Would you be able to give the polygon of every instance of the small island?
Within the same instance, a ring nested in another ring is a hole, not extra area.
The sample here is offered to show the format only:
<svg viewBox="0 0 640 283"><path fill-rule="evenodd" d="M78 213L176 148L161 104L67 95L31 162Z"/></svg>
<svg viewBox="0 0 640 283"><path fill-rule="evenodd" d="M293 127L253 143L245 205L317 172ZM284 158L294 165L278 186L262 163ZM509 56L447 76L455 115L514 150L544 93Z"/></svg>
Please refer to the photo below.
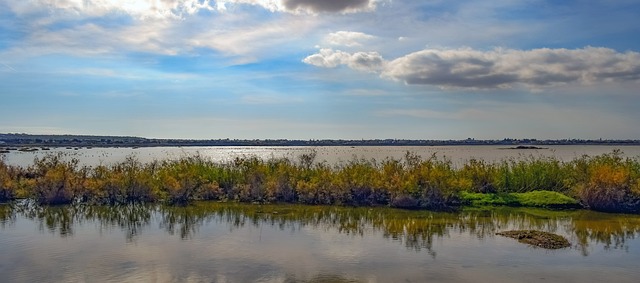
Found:
<svg viewBox="0 0 640 283"><path fill-rule="evenodd" d="M503 149L547 149L549 148L535 146L529 145L517 145L519 146L504 148L500 148Z"/></svg>
<svg viewBox="0 0 640 283"><path fill-rule="evenodd" d="M514 231L509 231L499 232L495 234L498 235L512 238L518 240L519 242L547 249L559 249L569 247L571 246L570 242L564 237L556 234L545 232L533 230L512 230Z"/></svg>

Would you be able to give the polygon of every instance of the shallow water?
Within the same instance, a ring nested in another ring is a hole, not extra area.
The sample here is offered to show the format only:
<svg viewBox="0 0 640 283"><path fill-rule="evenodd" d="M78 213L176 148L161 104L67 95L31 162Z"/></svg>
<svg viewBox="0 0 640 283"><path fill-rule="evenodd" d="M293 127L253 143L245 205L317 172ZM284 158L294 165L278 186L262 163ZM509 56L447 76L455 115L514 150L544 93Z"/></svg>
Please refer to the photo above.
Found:
<svg viewBox="0 0 640 283"><path fill-rule="evenodd" d="M81 165L93 166L103 164L110 164L123 161L127 156L134 156L144 163L156 160L174 159L197 154L217 162L228 162L237 157L254 156L265 159L286 157L296 161L301 154L317 153L315 162L326 162L330 164L337 164L350 161L355 158L381 161L387 158L402 159L408 151L417 154L424 158L428 158L434 155L439 158L449 158L456 166L473 158L493 162L511 158L520 159L535 157L554 157L560 160L569 161L583 155L591 156L610 153L614 150L620 150L625 157L640 158L640 146L571 145L546 146L542 149L504 149L510 146L502 146L493 145L489 146L364 146L352 147L346 146L324 147L309 147L305 146L291 147L258 147L254 146L236 147L163 147L131 148L82 148L78 149L54 148L45 151L23 152L14 150L2 155L6 162L13 165L28 166L32 164L35 157L41 157L47 154L56 153L61 153L70 158L77 158Z"/></svg>
<svg viewBox="0 0 640 283"><path fill-rule="evenodd" d="M40 207L24 203L0 204L0 272L3 282L129 282L133 281L154 282L600 282L636 282L640 275L640 216L582 211L554 211L520 208L469 209L458 212L409 211L384 208L363 208L281 205L224 204L209 202L201 202L187 207L168 207L152 205L139 205L104 207L84 206ZM559 250L548 250L532 247L494 233L511 229L535 229L562 234L570 240L572 247Z"/></svg>

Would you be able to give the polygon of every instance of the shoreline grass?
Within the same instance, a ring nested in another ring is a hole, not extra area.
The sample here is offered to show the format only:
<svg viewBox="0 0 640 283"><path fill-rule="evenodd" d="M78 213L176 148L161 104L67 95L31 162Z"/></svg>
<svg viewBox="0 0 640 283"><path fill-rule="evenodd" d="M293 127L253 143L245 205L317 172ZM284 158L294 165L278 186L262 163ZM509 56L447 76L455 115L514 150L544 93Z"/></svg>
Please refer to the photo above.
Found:
<svg viewBox="0 0 640 283"><path fill-rule="evenodd" d="M547 157L505 160L493 163L472 159L457 167L449 160L431 156L426 159L408 151L403 159L368 160L356 159L336 166L315 162L315 153L301 155L297 160L285 158L263 160L256 157L237 158L227 163L216 163L196 154L179 159L142 163L132 156L119 163L92 167L80 166L78 160L62 154L50 153L41 158L36 158L31 166L23 167L8 165L0 157L0 201L22 198L29 198L40 204L52 205L79 202L103 204L118 204L136 202L161 202L180 205L196 200L208 200L267 203L281 202L287 203L366 206L388 206L401 208L441 210L462 205L495 205L530 206L553 208L579 207L608 212L640 213L640 160L631 158L623 158L620 150L596 156L583 156L567 162Z"/></svg>
<svg viewBox="0 0 640 283"><path fill-rule="evenodd" d="M577 200L558 192L550 191L530 191L532 192L518 193L478 193L462 192L460 196L463 204L474 206L502 206L525 207L534 207L560 209L580 208L581 206Z"/></svg>

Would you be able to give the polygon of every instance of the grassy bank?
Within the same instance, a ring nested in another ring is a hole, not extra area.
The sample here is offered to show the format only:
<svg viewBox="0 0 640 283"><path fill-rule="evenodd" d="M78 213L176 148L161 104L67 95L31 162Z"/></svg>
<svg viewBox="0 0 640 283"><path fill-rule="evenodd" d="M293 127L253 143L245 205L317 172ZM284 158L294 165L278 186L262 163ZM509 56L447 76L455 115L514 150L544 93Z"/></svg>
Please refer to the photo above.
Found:
<svg viewBox="0 0 640 283"><path fill-rule="evenodd" d="M459 166L453 166L451 161L434 157L424 158L408 152L403 159L367 160L354 160L336 166L315 162L315 153L303 155L296 160L286 159L262 160L254 157L238 158L228 163L216 163L196 155L177 160L142 163L132 156L117 164L91 167L79 166L78 160L58 154L51 154L36 160L27 168L8 165L0 159L0 201L18 198L30 198L42 204L62 204L74 202L88 202L106 204L137 202L166 202L172 204L183 204L193 200L214 200L248 202L275 202L369 206L381 205L405 208L441 209L465 204L482 205L508 205L553 207L578 205L595 210L640 212L640 160L623 157L618 151L599 156L585 156L565 163L553 158L512 159L490 164L481 160L470 160Z"/></svg>
<svg viewBox="0 0 640 283"><path fill-rule="evenodd" d="M466 205L479 206L492 206L537 207L562 209L567 208L580 208L581 206L577 200L558 192L548 191L530 191L532 192L518 193L478 193L462 192L460 195L462 203Z"/></svg>

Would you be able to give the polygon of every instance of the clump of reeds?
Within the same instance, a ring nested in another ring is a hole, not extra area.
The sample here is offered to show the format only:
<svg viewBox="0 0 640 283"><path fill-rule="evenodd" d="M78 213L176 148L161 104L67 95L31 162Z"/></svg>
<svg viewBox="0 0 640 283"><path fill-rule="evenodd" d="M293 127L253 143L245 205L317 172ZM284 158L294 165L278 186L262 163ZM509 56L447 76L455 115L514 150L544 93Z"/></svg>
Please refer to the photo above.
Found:
<svg viewBox="0 0 640 283"><path fill-rule="evenodd" d="M4 201L11 200L15 198L15 188L13 188L13 180L16 179L15 173L12 167L6 164L3 158L0 158L0 201Z"/></svg>
<svg viewBox="0 0 640 283"><path fill-rule="evenodd" d="M622 157L620 151L614 151L613 153L592 157L585 156L579 159L574 160L570 165L574 169L573 188L575 196L587 207L596 210L616 212L621 211L636 212L640 212L640 165L638 161Z"/></svg>
<svg viewBox="0 0 640 283"><path fill-rule="evenodd" d="M123 161L109 166L101 165L90 169L85 179L83 199L100 203L117 204L115 203L148 202L159 200L158 181L159 164L155 161L144 165L131 155Z"/></svg>
<svg viewBox="0 0 640 283"><path fill-rule="evenodd" d="M217 199L221 193L220 187L218 182L219 170L214 165L198 155L183 158L183 159L172 161L166 161L160 164L157 174L158 193L162 199L166 199L171 204L185 204L194 199Z"/></svg>
<svg viewBox="0 0 640 283"><path fill-rule="evenodd" d="M39 203L44 204L67 204L72 202L75 198L75 196L83 191L83 183L87 172L86 168L78 168L79 161L75 158L67 159L60 152L59 154L50 154L34 160L34 165L27 169L27 176L33 178L28 192L28 196L34 199Z"/></svg>

